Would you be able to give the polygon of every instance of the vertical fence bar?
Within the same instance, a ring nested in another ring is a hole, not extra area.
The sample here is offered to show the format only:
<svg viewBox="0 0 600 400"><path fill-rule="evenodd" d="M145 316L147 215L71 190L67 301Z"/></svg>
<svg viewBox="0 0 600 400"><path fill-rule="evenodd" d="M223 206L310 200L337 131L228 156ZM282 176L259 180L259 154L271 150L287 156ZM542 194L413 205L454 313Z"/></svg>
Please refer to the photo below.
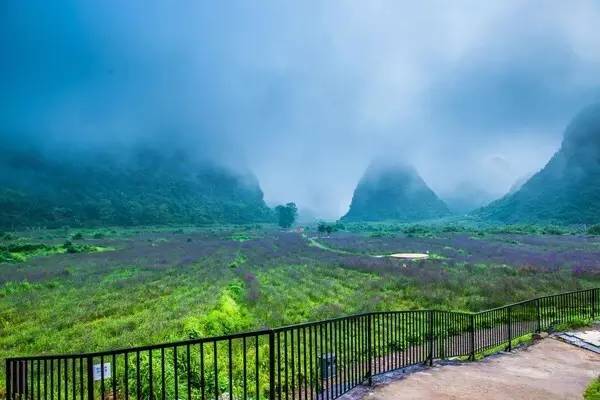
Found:
<svg viewBox="0 0 600 400"><path fill-rule="evenodd" d="M596 316L597 309L597 292L599 289L595 288L597 289L592 289L592 320L595 320Z"/></svg>
<svg viewBox="0 0 600 400"><path fill-rule="evenodd" d="M8 359L7 358L5 364L6 384L6 398L10 400L12 398L11 387L12 376L11 371L12 362Z"/></svg>
<svg viewBox="0 0 600 400"><path fill-rule="evenodd" d="M275 400L275 340L274 331L270 330L269 333L269 396L270 400ZM256 395L258 399L259 397L258 392Z"/></svg>
<svg viewBox="0 0 600 400"><path fill-rule="evenodd" d="M537 299L535 302L535 307L537 311L537 321L538 319L537 333L540 333L542 330L542 313L540 309L540 299Z"/></svg>
<svg viewBox="0 0 600 400"><path fill-rule="evenodd" d="M90 355L87 358L87 394L88 400L94 400L94 390L93 383L94 385L93 374L93 359Z"/></svg>
<svg viewBox="0 0 600 400"><path fill-rule="evenodd" d="M475 359L475 314L471 314L470 317L470 346L471 344L470 353L470 358L473 362Z"/></svg>
<svg viewBox="0 0 600 400"><path fill-rule="evenodd" d="M434 311L430 310L428 314L429 324L428 337L429 335L428 342L429 347L428 362L429 366L433 366L433 356L434 358L433 350L434 342L433 344L434 336Z"/></svg>
<svg viewBox="0 0 600 400"><path fill-rule="evenodd" d="M508 324L508 352L512 351L512 306L508 306L507 308Z"/></svg>
<svg viewBox="0 0 600 400"><path fill-rule="evenodd" d="M368 382L369 386L372 386L372 371L373 359L372 326L372 320L373 314L368 314L367 323L367 347L368 361L367 374Z"/></svg>

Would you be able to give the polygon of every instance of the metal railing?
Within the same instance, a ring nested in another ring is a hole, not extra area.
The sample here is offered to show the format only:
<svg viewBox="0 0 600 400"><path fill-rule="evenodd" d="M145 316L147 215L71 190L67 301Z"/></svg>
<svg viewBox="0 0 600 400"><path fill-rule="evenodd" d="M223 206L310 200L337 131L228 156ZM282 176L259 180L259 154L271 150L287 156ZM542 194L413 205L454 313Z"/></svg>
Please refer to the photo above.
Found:
<svg viewBox="0 0 600 400"><path fill-rule="evenodd" d="M505 345L510 351L513 339L527 334L546 330L553 325L584 318L595 319L598 308L598 289L590 289L537 298L477 313L431 310L376 312L252 332L95 353L11 358L6 360L6 399L69 399L94 400L140 399L289 400L333 400L355 387L370 382L374 376L418 364L432 363L434 359L462 356L474 358L477 353Z"/></svg>

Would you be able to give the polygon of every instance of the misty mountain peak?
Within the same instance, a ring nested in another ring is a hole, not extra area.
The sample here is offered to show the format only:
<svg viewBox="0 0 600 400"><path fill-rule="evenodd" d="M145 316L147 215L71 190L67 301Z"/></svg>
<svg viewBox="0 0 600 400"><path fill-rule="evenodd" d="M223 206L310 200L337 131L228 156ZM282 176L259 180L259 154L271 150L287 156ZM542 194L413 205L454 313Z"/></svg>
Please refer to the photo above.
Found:
<svg viewBox="0 0 600 400"><path fill-rule="evenodd" d="M374 160L366 170L355 190L349 212L342 218L346 221L380 221L391 220L405 222L422 220L447 216L450 212L444 202L431 190L413 167L401 161L385 160Z"/></svg>

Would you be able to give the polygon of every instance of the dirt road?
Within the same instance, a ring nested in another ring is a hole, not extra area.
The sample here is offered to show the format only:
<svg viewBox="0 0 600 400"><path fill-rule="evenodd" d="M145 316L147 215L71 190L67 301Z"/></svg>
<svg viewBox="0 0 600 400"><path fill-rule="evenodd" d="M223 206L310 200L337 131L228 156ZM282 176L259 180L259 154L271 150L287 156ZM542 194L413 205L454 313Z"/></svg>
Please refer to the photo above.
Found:
<svg viewBox="0 0 600 400"><path fill-rule="evenodd" d="M377 387L365 396L363 400L440 399L454 399L459 400L468 399L505 400L521 399L525 400L580 399L585 388L592 379L600 374L600 355L559 341L555 339L549 338L526 349L509 354L503 354L491 357L480 362L435 367L408 375L404 379Z"/></svg>

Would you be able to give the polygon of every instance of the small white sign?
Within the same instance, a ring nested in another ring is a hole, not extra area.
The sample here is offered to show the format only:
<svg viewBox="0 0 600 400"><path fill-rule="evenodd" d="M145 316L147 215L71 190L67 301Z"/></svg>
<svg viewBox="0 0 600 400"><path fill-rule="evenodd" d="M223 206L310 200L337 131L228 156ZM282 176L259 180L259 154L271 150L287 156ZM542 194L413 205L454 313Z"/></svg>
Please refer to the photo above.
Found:
<svg viewBox="0 0 600 400"><path fill-rule="evenodd" d="M102 378L106 379L111 377L111 364L109 363L106 363L102 364L94 364L93 367L93 377L94 381L98 381L103 379ZM102 371L103 368L103 373Z"/></svg>

